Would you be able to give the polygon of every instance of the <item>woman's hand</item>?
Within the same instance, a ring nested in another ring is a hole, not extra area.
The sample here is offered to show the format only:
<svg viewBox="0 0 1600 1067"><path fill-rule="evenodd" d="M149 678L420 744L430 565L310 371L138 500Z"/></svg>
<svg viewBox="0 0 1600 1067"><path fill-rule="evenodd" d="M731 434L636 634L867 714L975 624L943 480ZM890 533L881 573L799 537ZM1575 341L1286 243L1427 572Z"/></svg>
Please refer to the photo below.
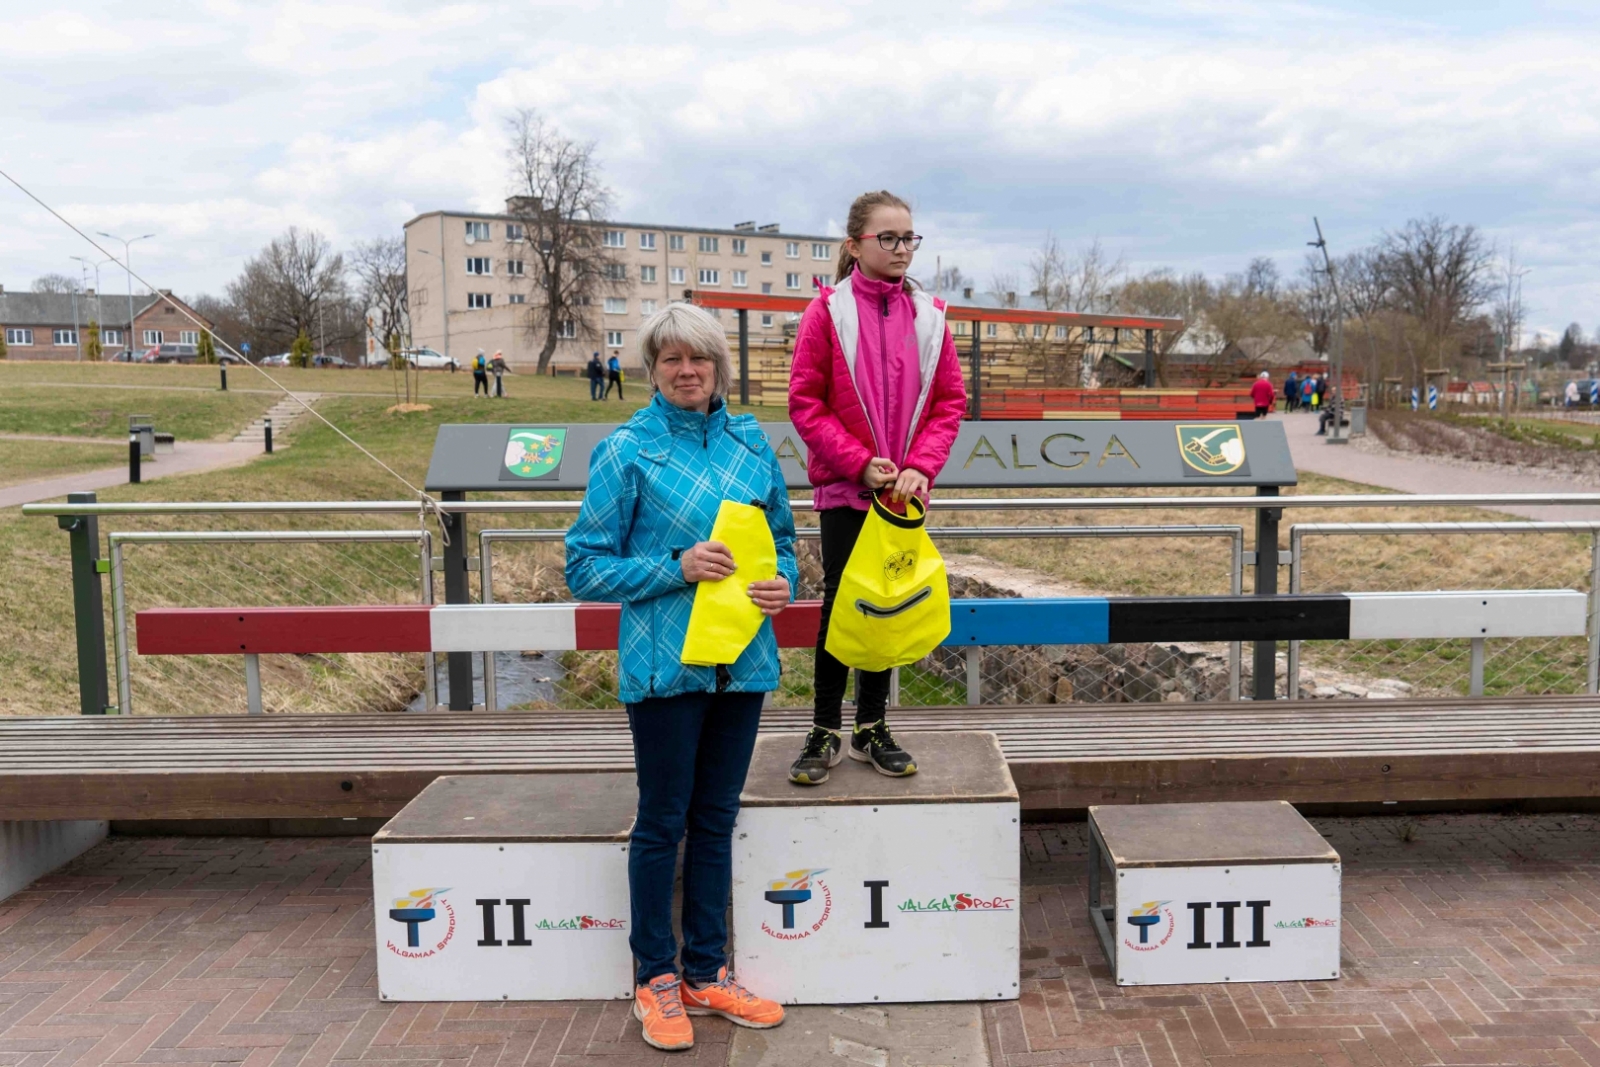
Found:
<svg viewBox="0 0 1600 1067"><path fill-rule="evenodd" d="M787 607L790 601L790 587L786 578L780 576L773 579L749 583L747 592L765 616L774 616Z"/></svg>
<svg viewBox="0 0 1600 1067"><path fill-rule="evenodd" d="M717 581L728 577L734 573L735 563L730 551L720 542L707 541L698 543L681 553L679 559L681 570L686 581L692 583L703 581Z"/></svg>
<svg viewBox="0 0 1600 1067"><path fill-rule="evenodd" d="M928 477L920 471L910 467L899 470L890 499L897 503L904 503L912 496L926 493L929 485Z"/></svg>
<svg viewBox="0 0 1600 1067"><path fill-rule="evenodd" d="M884 486L892 483L898 474L896 466L891 460L881 457L874 457L869 462L862 474L862 481L870 489L877 490Z"/></svg>

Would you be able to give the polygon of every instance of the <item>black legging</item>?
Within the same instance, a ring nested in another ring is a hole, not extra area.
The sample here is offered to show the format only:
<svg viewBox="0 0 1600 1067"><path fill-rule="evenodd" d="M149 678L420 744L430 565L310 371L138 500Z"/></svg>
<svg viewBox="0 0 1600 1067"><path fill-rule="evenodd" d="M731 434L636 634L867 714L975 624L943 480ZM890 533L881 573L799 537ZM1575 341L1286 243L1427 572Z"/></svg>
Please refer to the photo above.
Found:
<svg viewBox="0 0 1600 1067"><path fill-rule="evenodd" d="M815 724L833 730L841 730L842 704L851 670L824 648L829 621L843 571L866 519L867 512L849 507L824 509L819 516L821 552L824 575L824 587L814 675ZM891 671L868 672L857 670L858 684L855 720L856 724L870 724L885 716L890 687Z"/></svg>

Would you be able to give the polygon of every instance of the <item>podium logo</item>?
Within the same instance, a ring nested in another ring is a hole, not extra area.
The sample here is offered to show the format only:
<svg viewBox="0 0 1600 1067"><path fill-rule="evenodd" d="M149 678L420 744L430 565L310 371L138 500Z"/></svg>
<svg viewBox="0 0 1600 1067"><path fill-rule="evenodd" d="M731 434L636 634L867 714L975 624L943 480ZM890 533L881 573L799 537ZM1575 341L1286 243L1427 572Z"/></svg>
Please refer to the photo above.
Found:
<svg viewBox="0 0 1600 1067"><path fill-rule="evenodd" d="M781 930L773 929L767 921L762 921L761 929L770 936L782 940L800 940L820 930L831 915L832 905L831 891L825 882L816 877L828 869L802 869L789 872L782 878L771 881L764 895L766 901L779 906L781 910ZM821 894L821 913L811 922L806 922L816 905L812 903L817 892Z"/></svg>
<svg viewBox="0 0 1600 1067"><path fill-rule="evenodd" d="M1137 931L1137 942L1131 937L1124 937L1124 945L1131 950L1143 952L1153 951L1165 945L1173 935L1175 928L1175 919L1167 906L1171 901L1150 901L1134 907L1126 918L1126 922Z"/></svg>
<svg viewBox="0 0 1600 1067"><path fill-rule="evenodd" d="M452 939L456 929L456 916L452 905L443 896L449 887L429 887L414 890L405 896L394 900L388 916L394 921L402 924L406 927L405 948L400 947L391 939L386 941L386 947L395 954L404 958L418 959L431 957L444 949ZM438 918L441 908L448 920L438 942L432 942L433 932L428 939L431 944L425 945L423 939L424 925Z"/></svg>
<svg viewBox="0 0 1600 1067"><path fill-rule="evenodd" d="M1012 911L1016 900L1000 896L986 897L969 893L952 893L926 900L909 899L897 906L897 910L907 913L928 912L973 913Z"/></svg>

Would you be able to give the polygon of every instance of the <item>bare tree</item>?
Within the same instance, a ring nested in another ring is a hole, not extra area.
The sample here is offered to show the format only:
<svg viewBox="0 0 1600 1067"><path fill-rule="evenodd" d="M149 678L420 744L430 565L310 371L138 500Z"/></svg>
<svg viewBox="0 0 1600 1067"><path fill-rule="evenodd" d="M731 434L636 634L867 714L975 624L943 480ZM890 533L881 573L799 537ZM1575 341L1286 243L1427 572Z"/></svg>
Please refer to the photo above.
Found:
<svg viewBox="0 0 1600 1067"><path fill-rule="evenodd" d="M404 237L391 236L358 243L351 254L352 268L358 285L357 300L370 322L371 332L392 361L405 346L410 333Z"/></svg>
<svg viewBox="0 0 1600 1067"><path fill-rule="evenodd" d="M936 292L957 292L968 286L971 282L957 265L953 264L946 266L942 266L937 269L932 281L932 289Z"/></svg>
<svg viewBox="0 0 1600 1067"><path fill-rule="evenodd" d="M1112 310L1128 313L1181 319L1185 325L1180 329L1156 331L1155 344L1157 381L1165 385L1169 376L1168 364L1170 355L1182 340L1201 322L1205 308L1211 303L1211 285L1203 274L1197 272L1180 277L1168 269L1161 268L1127 280L1113 290L1111 300Z"/></svg>
<svg viewBox="0 0 1600 1067"><path fill-rule="evenodd" d="M1032 283L1032 295L1040 299L1046 309L1086 313L1097 313L1109 310L1113 302L1113 294L1126 273L1126 264L1120 256L1114 258L1107 252L1098 238L1079 253L1067 254L1053 233L1047 232L1044 241L1029 263L1029 272Z"/></svg>
<svg viewBox="0 0 1600 1067"><path fill-rule="evenodd" d="M1350 253L1335 262L1347 314L1354 314L1362 327L1368 358L1366 378L1369 387L1376 387L1382 369L1373 329L1374 320L1389 304L1389 292L1387 276L1378 249L1368 249Z"/></svg>
<svg viewBox="0 0 1600 1067"><path fill-rule="evenodd" d="M509 215L522 227L535 268L528 275L536 300L528 305L526 328L530 337L542 340L537 370L545 372L563 334L588 338L597 335L592 312L600 294L622 290L625 265L603 244L602 227L612 204L612 192L604 185L593 142L580 142L564 136L533 110L524 108L507 120L510 142L507 152L510 175Z"/></svg>
<svg viewBox="0 0 1600 1067"><path fill-rule="evenodd" d="M1508 247L1505 260L1499 271L1494 300L1494 318L1496 331L1501 335L1506 352L1511 353L1519 350L1522 346L1522 333L1526 315L1522 297L1522 277L1527 271L1519 267L1515 245Z"/></svg>
<svg viewBox="0 0 1600 1067"><path fill-rule="evenodd" d="M76 291L79 287L77 281L65 275L58 273L48 273L35 279L32 283L31 288L34 293L66 294Z"/></svg>
<svg viewBox="0 0 1600 1067"><path fill-rule="evenodd" d="M1334 289L1320 255L1308 254L1301 270L1299 284L1290 294L1292 302L1300 317L1312 348L1320 356L1326 355L1329 350L1338 303Z"/></svg>
<svg viewBox="0 0 1600 1067"><path fill-rule="evenodd" d="M340 346L360 336L350 313L343 255L334 252L321 234L292 227L273 240L258 254L247 261L238 278L227 286L227 300L234 305L251 342L273 350L287 349L300 334L314 340L322 339Z"/></svg>
<svg viewBox="0 0 1600 1067"><path fill-rule="evenodd" d="M1402 230L1385 234L1380 245L1383 263L1394 305L1418 322L1424 351L1411 350L1413 379L1420 383L1422 367L1415 364L1420 356L1432 357L1435 366L1444 366L1448 349L1459 341L1460 334L1470 316L1490 296L1492 249L1474 226L1450 224L1437 215L1409 221Z"/></svg>
<svg viewBox="0 0 1600 1067"><path fill-rule="evenodd" d="M1013 307L1017 305L1018 299L1017 295L1019 286L1018 275L1013 271L997 271L992 273L986 292L1004 307Z"/></svg>

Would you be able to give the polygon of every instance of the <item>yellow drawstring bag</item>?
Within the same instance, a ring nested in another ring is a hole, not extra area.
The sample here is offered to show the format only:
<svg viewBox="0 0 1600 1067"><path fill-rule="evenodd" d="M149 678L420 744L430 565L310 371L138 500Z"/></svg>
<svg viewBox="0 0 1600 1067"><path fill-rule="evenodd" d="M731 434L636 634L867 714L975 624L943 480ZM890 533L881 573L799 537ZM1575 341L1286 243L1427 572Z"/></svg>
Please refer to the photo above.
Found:
<svg viewBox="0 0 1600 1067"><path fill-rule="evenodd" d="M908 501L908 515L896 515L873 497L872 506L840 579L824 648L844 664L864 671L879 671L916 662L931 653L951 631L948 581L944 564L925 529L925 505L915 497Z"/></svg>
<svg viewBox="0 0 1600 1067"><path fill-rule="evenodd" d="M777 577L776 547L763 508L726 500L721 503L709 539L726 545L735 560L736 572L721 581L698 581L680 661L691 666L727 665L734 663L754 638L765 617L745 590L750 583Z"/></svg>

